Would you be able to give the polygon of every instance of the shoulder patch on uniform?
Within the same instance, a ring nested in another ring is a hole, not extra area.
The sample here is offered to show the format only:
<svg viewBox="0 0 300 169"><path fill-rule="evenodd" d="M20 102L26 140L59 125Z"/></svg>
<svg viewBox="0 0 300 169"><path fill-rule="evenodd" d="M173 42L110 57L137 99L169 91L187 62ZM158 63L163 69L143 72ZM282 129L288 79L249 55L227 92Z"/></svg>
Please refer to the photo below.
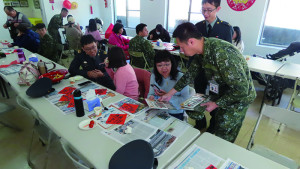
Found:
<svg viewBox="0 0 300 169"><path fill-rule="evenodd" d="M228 22L224 21L220 21L220 23L226 25L231 26Z"/></svg>

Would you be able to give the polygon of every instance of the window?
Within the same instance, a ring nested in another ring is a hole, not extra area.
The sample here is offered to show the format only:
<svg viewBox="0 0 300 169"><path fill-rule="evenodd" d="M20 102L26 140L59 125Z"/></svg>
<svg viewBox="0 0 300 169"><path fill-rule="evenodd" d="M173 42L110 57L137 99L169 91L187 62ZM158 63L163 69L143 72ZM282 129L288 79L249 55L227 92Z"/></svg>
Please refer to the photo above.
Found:
<svg viewBox="0 0 300 169"><path fill-rule="evenodd" d="M169 32L173 32L176 27L183 22L189 21L190 22L194 23L194 24L204 19L204 18L201 12L202 4L202 0L169 0L168 2L169 6L168 11L168 30Z"/></svg>
<svg viewBox="0 0 300 169"><path fill-rule="evenodd" d="M260 38L259 44L264 45L276 46L287 47L291 43L295 41L300 41L300 25L298 20L300 15L300 9L299 11L300 1L298 0L284 0L286 1L278 0L269 0L268 8L266 14L263 29Z"/></svg>
<svg viewBox="0 0 300 169"><path fill-rule="evenodd" d="M115 0L115 21L117 20L121 20L123 25L126 27L133 28L135 28L140 22L140 0Z"/></svg>

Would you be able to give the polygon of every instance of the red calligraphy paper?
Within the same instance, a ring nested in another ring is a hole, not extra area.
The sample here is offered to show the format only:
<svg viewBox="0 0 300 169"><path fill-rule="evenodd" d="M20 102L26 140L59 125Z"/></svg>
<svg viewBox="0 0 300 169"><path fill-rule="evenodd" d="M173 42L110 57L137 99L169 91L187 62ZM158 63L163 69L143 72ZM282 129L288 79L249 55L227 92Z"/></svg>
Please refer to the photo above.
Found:
<svg viewBox="0 0 300 169"><path fill-rule="evenodd" d="M61 95L63 96L58 100L61 101L69 101L74 99L73 95L69 94L65 95Z"/></svg>
<svg viewBox="0 0 300 169"><path fill-rule="evenodd" d="M95 89L96 96L97 95L106 95L107 91L107 89Z"/></svg>
<svg viewBox="0 0 300 169"><path fill-rule="evenodd" d="M66 87L59 92L57 93L62 94L72 94L72 92L77 88L71 87Z"/></svg>
<svg viewBox="0 0 300 169"><path fill-rule="evenodd" d="M119 124L123 125L125 122L127 115L128 114L111 114L108 119L107 118L106 124Z"/></svg>
<svg viewBox="0 0 300 169"><path fill-rule="evenodd" d="M74 99L71 99L67 107L69 108L74 107L75 107Z"/></svg>
<svg viewBox="0 0 300 169"><path fill-rule="evenodd" d="M212 165L211 165L206 168L207 169L218 169Z"/></svg>
<svg viewBox="0 0 300 169"><path fill-rule="evenodd" d="M125 103L119 108L122 110L124 110L133 114L137 112L136 111L139 106L140 105L132 104Z"/></svg>

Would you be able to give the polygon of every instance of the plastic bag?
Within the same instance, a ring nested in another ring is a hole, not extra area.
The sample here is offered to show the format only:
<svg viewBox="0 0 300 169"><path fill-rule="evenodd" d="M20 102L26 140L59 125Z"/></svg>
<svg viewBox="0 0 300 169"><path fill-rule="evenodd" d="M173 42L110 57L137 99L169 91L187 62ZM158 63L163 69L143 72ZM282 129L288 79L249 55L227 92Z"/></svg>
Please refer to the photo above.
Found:
<svg viewBox="0 0 300 169"><path fill-rule="evenodd" d="M111 23L107 29L105 33L105 38L108 39L109 39L109 38L112 33L112 32L114 25Z"/></svg>

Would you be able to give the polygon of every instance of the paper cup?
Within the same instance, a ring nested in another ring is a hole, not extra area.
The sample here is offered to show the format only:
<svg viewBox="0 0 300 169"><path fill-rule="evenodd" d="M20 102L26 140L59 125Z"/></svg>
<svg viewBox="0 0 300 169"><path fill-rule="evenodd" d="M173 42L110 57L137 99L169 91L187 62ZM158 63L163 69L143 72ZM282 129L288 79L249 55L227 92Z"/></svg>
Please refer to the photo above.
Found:
<svg viewBox="0 0 300 169"><path fill-rule="evenodd" d="M94 113L98 116L99 115L101 115L102 111L102 107L95 107L94 109Z"/></svg>
<svg viewBox="0 0 300 169"><path fill-rule="evenodd" d="M75 80L72 76L70 79L69 77L70 84L74 84L75 82Z"/></svg>

